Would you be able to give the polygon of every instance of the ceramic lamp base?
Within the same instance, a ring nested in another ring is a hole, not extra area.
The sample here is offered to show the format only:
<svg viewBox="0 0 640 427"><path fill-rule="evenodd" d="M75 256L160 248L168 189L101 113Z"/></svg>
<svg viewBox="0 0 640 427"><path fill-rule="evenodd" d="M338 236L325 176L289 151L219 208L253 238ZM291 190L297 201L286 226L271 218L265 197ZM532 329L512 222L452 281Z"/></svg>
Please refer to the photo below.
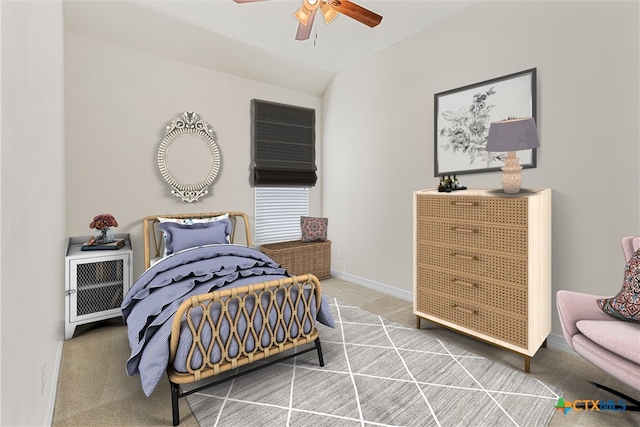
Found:
<svg viewBox="0 0 640 427"><path fill-rule="evenodd" d="M501 179L503 191L509 194L515 194L520 191L522 180L522 175L520 171L523 167L519 165L519 158L516 157L514 151L509 151L505 160L505 165L501 168L503 172Z"/></svg>

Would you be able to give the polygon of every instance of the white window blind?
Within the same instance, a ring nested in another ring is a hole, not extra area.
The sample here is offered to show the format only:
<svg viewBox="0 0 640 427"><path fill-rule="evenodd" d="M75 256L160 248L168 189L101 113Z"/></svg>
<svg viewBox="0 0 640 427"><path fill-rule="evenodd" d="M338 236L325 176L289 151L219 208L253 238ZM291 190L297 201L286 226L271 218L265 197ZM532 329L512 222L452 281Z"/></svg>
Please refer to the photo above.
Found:
<svg viewBox="0 0 640 427"><path fill-rule="evenodd" d="M309 216L309 187L255 187L255 244L262 244L294 240L301 239L300 216Z"/></svg>

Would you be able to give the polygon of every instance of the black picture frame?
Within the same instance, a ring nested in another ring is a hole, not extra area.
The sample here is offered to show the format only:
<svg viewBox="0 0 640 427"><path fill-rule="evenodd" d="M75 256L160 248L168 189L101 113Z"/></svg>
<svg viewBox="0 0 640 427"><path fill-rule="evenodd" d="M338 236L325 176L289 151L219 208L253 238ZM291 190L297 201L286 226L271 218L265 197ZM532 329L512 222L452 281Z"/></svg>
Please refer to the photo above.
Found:
<svg viewBox="0 0 640 427"><path fill-rule="evenodd" d="M490 123L511 118L533 117L537 121L536 87L537 69L534 68L435 94L434 99L434 176L453 175L499 171L506 153L490 153L485 150ZM517 151L522 168L536 168L536 149Z"/></svg>

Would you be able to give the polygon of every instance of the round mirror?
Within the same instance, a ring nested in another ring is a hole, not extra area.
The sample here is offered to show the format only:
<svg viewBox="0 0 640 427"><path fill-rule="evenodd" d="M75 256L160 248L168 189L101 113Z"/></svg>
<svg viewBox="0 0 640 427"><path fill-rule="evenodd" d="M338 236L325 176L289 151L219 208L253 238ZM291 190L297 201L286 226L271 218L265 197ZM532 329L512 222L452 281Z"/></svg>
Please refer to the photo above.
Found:
<svg viewBox="0 0 640 427"><path fill-rule="evenodd" d="M163 177L172 188L171 193L187 202L197 201L201 197L208 194L208 187L216 178L220 165L220 156L218 148L212 136L213 132L209 125L192 112L186 112L181 116L175 119L166 127L166 134L158 151L158 166Z"/></svg>

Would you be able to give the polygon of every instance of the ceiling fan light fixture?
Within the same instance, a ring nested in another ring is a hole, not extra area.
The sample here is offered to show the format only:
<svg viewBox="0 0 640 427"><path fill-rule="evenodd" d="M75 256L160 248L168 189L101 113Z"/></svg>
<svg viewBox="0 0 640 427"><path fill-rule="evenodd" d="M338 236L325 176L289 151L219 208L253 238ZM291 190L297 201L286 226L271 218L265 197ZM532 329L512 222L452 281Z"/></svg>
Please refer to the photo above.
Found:
<svg viewBox="0 0 640 427"><path fill-rule="evenodd" d="M338 15L338 12L333 9L328 2L324 2L322 6L321 7L321 11L326 24L330 24Z"/></svg>
<svg viewBox="0 0 640 427"><path fill-rule="evenodd" d="M301 24L306 26L311 15L311 10L307 9L304 5L294 14L294 16Z"/></svg>
<svg viewBox="0 0 640 427"><path fill-rule="evenodd" d="M299 22L295 40L305 40L309 39L318 9L320 9L326 24L330 23L340 14L344 15L372 28L377 26L382 21L382 16L363 7L349 0L302 0L302 5L298 11L294 13L294 17ZM237 3L249 3L265 0L233 0Z"/></svg>
<svg viewBox="0 0 640 427"><path fill-rule="evenodd" d="M303 0L303 5L310 11L317 9L320 5L320 0Z"/></svg>

